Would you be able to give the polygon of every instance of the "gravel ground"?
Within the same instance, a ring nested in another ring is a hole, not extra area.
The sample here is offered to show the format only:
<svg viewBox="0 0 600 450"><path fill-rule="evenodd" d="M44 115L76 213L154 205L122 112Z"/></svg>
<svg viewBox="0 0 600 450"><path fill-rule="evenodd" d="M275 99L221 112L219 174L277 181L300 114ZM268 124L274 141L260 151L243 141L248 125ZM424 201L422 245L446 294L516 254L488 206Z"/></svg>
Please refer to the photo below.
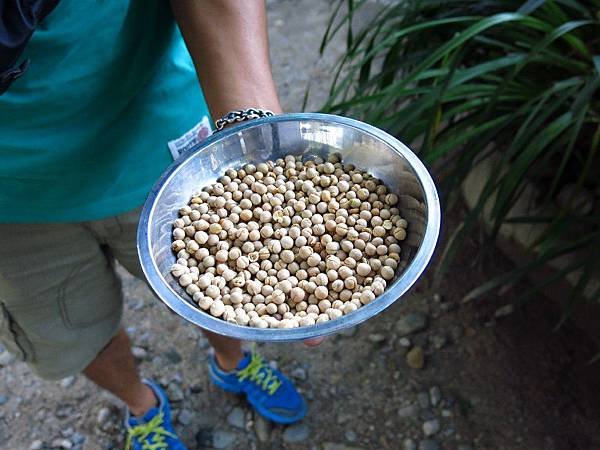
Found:
<svg viewBox="0 0 600 450"><path fill-rule="evenodd" d="M474 244L456 263L451 275L432 291L427 274L411 292L387 311L357 328L329 338L316 350L299 344L257 345L262 354L293 378L310 403L309 415L301 424L289 427L273 426L253 414L241 398L223 393L210 385L206 371L207 342L198 329L173 315L152 296L145 284L121 270L126 301L125 324L131 336L143 375L158 380L167 390L172 401L178 430L189 448L350 450L363 449L433 450L438 449L599 449L600 392L597 388L599 365L586 366L595 349L589 340L569 324L552 334L559 312L544 299L513 309L510 290L502 297L490 296L485 302L465 304L459 301L468 289L502 269L507 264L499 254L487 255L488 264L471 265L480 250ZM33 376L24 365L0 350L0 449L114 449L123 448L122 405L80 376L49 383ZM316 52L330 11L329 2L314 0L268 2L274 69L285 110L292 111L300 109L306 85L311 80L312 94L308 109L317 108L326 93L333 63L343 50L342 41L320 61ZM457 217L448 217L445 226L450 231Z"/></svg>

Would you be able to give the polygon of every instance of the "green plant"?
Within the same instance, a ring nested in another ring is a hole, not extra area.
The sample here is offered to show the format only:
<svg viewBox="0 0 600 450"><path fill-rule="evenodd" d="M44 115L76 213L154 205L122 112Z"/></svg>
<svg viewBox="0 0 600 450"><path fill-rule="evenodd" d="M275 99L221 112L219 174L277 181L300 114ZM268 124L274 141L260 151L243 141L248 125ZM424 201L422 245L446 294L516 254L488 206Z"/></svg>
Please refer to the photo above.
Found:
<svg viewBox="0 0 600 450"><path fill-rule="evenodd" d="M491 174L476 203L448 244L440 271L444 272L464 241L485 215L490 225L489 242L496 240L501 226L508 223L545 223L544 232L530 245L537 258L473 290L467 297L477 297L503 284L513 283L537 267L568 254L568 264L563 265L556 276L533 288L526 296L570 274L577 274L568 309L585 298L600 299L600 289L590 290L590 280L598 265L597 251L600 247L600 213L598 205L591 211L582 211L580 194L600 192L600 94L600 1L555 0L503 1L490 0L472 1L402 0L384 7L364 26L356 28L353 18L366 1L340 1L332 16L321 47L322 52L337 32L347 29L347 51L338 66L324 111L355 116L383 128L419 149L420 157L435 168L447 208L455 203L465 178L477 164L493 154L498 155ZM531 182L542 190L532 212L515 218L510 209ZM560 208L556 206L557 193L567 197Z"/></svg>

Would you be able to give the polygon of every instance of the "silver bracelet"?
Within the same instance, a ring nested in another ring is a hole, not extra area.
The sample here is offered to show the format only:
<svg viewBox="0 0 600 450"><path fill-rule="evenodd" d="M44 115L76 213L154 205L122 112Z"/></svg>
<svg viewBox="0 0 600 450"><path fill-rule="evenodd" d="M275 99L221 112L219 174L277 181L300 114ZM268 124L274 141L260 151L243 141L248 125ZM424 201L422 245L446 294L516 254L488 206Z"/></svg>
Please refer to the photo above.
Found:
<svg viewBox="0 0 600 450"><path fill-rule="evenodd" d="M215 121L215 125L216 131L220 131L227 125L234 123L263 117L274 116L273 112L269 110L254 108L250 108L243 110L231 111L226 114L219 119Z"/></svg>

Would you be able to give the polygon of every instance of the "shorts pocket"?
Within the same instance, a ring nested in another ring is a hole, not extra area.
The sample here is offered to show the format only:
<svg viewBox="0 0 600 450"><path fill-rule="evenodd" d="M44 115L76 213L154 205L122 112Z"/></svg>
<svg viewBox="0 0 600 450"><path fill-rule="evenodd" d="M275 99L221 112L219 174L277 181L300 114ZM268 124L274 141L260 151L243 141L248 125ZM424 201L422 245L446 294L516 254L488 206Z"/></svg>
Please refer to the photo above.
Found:
<svg viewBox="0 0 600 450"><path fill-rule="evenodd" d="M122 298L120 281L109 266L108 268L96 277L83 277L87 269L84 265L72 272L60 290L58 298L58 304L64 325L69 329L78 329L90 327L103 321L112 316L121 314Z"/></svg>
<svg viewBox="0 0 600 450"><path fill-rule="evenodd" d="M4 304L0 303L0 341L10 353L23 361L32 362L34 359L34 350L32 345L23 330L6 308Z"/></svg>

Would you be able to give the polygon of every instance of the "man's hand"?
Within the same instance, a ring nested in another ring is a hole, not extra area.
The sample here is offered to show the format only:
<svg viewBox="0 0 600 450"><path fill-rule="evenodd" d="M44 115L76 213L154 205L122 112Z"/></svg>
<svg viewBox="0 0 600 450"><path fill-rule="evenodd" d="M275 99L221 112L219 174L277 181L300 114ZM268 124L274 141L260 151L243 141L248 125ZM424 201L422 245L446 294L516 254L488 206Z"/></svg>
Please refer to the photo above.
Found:
<svg viewBox="0 0 600 450"><path fill-rule="evenodd" d="M312 347L320 345L323 341L324 341L325 337L315 337L317 338L313 338L303 341L306 346Z"/></svg>

